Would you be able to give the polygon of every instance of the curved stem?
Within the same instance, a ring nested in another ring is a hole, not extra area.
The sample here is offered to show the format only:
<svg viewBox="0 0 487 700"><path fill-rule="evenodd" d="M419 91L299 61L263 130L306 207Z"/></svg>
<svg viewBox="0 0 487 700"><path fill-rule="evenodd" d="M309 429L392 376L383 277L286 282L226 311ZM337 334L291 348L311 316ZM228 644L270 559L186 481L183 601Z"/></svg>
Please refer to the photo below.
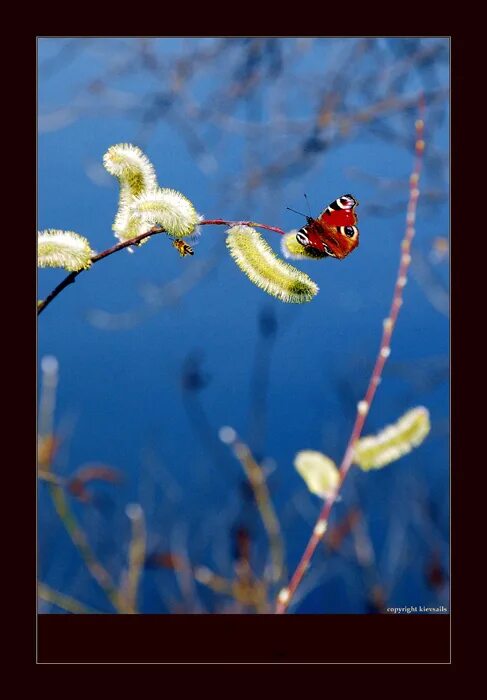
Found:
<svg viewBox="0 0 487 700"><path fill-rule="evenodd" d="M156 234L164 232L161 227L154 227L148 231L133 238L115 245L108 249L100 253L95 255L90 258L92 264L93 264L121 250L131 246L137 246L145 239ZM38 316L67 286L75 282L78 275L82 273L84 269L69 273L61 283L57 285L45 299L38 303L37 312Z"/></svg>
<svg viewBox="0 0 487 700"><path fill-rule="evenodd" d="M403 290L407 280L407 274L411 261L410 248L415 232L416 215L419 192L418 188L423 159L424 145L424 123L423 119L424 103L421 98L419 105L419 118L416 122L415 162L413 171L410 177L410 189L406 220L406 230L401 245L402 252L389 315L384 321L384 327L379 350L364 399L358 403L356 418L339 471L339 482L334 492L326 501L319 515L309 541L288 586L279 592L275 613L280 614L285 613L305 573L310 565L312 557L327 528L330 513L353 462L355 444L360 436L382 375L383 368L390 353L390 343L402 302Z"/></svg>
<svg viewBox="0 0 487 700"><path fill-rule="evenodd" d="M91 257L91 263L93 264L119 251L132 246L138 246L144 240L154 235L165 232L163 228L159 226L155 226L149 230L135 237L117 244L106 250ZM38 302L37 311L37 315L40 315L45 308L67 287L75 281L79 274L86 270L82 269L71 273L64 278L50 293L44 300ZM199 222L199 226L207 225L246 226L261 228L267 230L276 232L284 236L286 232L280 228L248 221L229 221L221 219L215 219L213 220L204 220Z"/></svg>

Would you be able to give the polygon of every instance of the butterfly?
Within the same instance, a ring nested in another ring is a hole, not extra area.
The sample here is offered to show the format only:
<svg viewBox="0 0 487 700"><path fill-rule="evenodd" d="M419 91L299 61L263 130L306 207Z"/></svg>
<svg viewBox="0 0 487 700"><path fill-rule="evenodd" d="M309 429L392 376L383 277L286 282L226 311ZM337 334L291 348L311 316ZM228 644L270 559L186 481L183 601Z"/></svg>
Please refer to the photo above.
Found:
<svg viewBox="0 0 487 700"><path fill-rule="evenodd" d="M359 203L350 193L336 199L325 208L317 219L306 215L307 224L300 229L296 235L297 241L306 248L308 252L318 257L334 257L342 260L353 251L359 244L359 231L357 227L357 216L354 210Z"/></svg>

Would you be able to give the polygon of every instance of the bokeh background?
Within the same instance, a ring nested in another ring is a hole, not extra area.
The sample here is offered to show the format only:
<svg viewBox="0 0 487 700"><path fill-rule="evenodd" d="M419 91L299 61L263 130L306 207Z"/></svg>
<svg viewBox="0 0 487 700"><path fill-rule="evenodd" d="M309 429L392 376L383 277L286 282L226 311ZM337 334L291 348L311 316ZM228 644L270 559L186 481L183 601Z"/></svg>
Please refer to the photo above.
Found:
<svg viewBox="0 0 487 700"><path fill-rule="evenodd" d="M122 251L93 267L57 298L38 320L38 356L57 358L58 372L51 451L41 461L63 485L61 502L49 480L38 481L39 611L46 613L87 612L114 613L113 600L90 573L96 558L117 592L131 587L139 613L267 613L282 582L269 581L269 546L253 494L241 465L219 436L221 426L232 426L263 468L280 524L288 575L298 562L322 503L307 490L292 464L298 449L317 449L340 461L373 365L396 274L405 220L419 94L425 94L426 153L411 274L385 374L366 424L365 435L378 430L415 405L429 408L433 429L422 447L387 468L370 474L352 470L332 517L328 539L320 547L290 612L299 613L374 613L392 606L449 606L449 318L448 273L449 191L449 41L445 38L45 38L38 41L38 227L70 229L86 236L98 252L115 243L111 227L118 203L118 183L102 168L102 156L110 145L124 141L139 145L154 163L160 184L182 191L205 217L261 221L290 231L304 220L285 207L306 211L305 192L315 216L338 195L350 192L359 200L360 247L348 259L297 263L320 285L319 295L309 305L285 305L252 285L226 254L224 227L204 227L193 257L180 258L164 237L155 237L132 254ZM37 297L42 298L64 277L61 270L40 270ZM68 534L67 511L83 540L76 547ZM265 238L279 251L279 236L268 231ZM39 399L46 371L39 370ZM48 381L56 364L46 361Z"/></svg>

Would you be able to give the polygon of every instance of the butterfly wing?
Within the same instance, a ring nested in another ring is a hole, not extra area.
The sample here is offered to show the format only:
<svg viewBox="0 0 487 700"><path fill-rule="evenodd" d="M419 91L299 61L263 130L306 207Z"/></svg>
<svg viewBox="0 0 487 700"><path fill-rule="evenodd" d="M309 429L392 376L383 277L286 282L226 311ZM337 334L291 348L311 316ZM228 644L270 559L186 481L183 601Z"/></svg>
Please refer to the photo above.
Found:
<svg viewBox="0 0 487 700"><path fill-rule="evenodd" d="M352 195L348 194L338 198L331 203L325 208L316 221L315 231L320 237L326 252L329 256L341 259L345 257L357 247L359 243L359 231L357 225L357 216L355 212L355 208L359 203Z"/></svg>

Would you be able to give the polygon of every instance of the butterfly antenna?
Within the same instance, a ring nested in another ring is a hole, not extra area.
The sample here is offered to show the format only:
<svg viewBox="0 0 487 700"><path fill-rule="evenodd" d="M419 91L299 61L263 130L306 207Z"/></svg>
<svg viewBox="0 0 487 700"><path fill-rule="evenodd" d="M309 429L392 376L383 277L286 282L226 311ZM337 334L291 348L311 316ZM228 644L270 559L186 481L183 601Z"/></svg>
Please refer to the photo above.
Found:
<svg viewBox="0 0 487 700"><path fill-rule="evenodd" d="M304 195L307 205L309 212L309 216L312 218L311 210L308 197L306 193L304 193Z"/></svg>
<svg viewBox="0 0 487 700"><path fill-rule="evenodd" d="M287 209L293 212L303 216L306 218L309 218L304 213L300 212L289 207L287 207Z"/></svg>

